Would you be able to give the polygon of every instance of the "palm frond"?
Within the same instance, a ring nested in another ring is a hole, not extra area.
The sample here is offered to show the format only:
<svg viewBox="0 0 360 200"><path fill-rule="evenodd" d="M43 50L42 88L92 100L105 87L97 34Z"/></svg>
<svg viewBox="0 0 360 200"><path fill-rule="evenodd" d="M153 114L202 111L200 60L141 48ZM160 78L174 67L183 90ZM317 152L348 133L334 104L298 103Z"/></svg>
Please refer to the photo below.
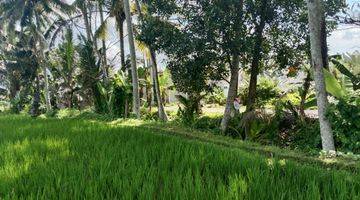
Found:
<svg viewBox="0 0 360 200"><path fill-rule="evenodd" d="M107 36L107 26L109 17L107 17L104 21L99 27L96 31L95 33L95 37L101 39L105 40Z"/></svg>

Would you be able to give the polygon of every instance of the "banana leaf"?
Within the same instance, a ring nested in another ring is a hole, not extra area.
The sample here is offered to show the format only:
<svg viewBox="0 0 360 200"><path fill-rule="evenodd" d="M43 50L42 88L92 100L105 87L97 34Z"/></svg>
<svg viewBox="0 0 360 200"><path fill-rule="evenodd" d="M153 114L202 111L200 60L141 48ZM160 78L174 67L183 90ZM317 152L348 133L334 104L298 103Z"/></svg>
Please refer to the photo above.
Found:
<svg viewBox="0 0 360 200"><path fill-rule="evenodd" d="M328 93L329 93L333 96L339 99L343 99L346 94L346 91L341 85L332 73L331 73L326 69L324 69L324 76L326 85L326 89Z"/></svg>

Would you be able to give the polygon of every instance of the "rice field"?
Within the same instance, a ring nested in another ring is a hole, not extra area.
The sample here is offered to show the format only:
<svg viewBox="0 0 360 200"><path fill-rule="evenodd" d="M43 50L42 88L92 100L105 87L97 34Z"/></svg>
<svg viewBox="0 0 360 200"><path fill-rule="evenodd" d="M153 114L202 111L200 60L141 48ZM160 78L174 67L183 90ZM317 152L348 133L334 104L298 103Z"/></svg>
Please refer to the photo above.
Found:
<svg viewBox="0 0 360 200"><path fill-rule="evenodd" d="M78 119L33 119L24 116L0 115L0 199L257 199L332 199L336 200L347 199L360 199L360 177L359 173L326 169L313 165L306 165L276 158L268 158L258 154L245 151L159 133L131 122L125 122L116 124Z"/></svg>

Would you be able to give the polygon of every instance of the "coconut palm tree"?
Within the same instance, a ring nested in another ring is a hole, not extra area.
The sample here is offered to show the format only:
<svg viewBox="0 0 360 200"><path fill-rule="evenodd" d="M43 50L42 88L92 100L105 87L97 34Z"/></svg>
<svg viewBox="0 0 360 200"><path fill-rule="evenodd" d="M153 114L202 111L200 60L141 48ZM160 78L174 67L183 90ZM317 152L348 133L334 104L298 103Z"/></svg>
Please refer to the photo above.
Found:
<svg viewBox="0 0 360 200"><path fill-rule="evenodd" d="M147 47L146 47L149 51L151 62L152 71L153 83L154 90L157 102L158 112L159 118L163 121L167 121L168 119L164 108L163 97L162 99L159 83L159 79L157 62L156 57L156 52L152 49L150 44L146 44ZM135 3L140 20L142 23L143 17L143 16L140 4L138 0L135 0Z"/></svg>
<svg viewBox="0 0 360 200"><path fill-rule="evenodd" d="M132 83L133 89L133 111L136 115L137 119L141 117L140 112L140 106L139 89L138 74L137 70L136 57L135 47L133 30L132 19L130 11L130 7L129 0L125 0L123 1L124 5L124 10L126 18L127 25L128 31L128 37L130 50L131 62Z"/></svg>
<svg viewBox="0 0 360 200"><path fill-rule="evenodd" d="M105 38L106 34L102 34L101 41L102 45L101 49L102 59L102 68L105 82L106 82L107 85L109 82L109 74L107 60L107 51ZM105 1L103 0L98 0L98 4L100 16L101 27L104 31L107 28L104 17L104 7Z"/></svg>
<svg viewBox="0 0 360 200"><path fill-rule="evenodd" d="M124 73L128 71L128 77L131 77L131 70L129 66L126 61L125 55L124 40L124 25L126 18L124 10L124 4L123 0L98 0L99 2L103 4L105 8L109 11L109 17L105 18L106 19L101 20L101 24L99 28L97 30L95 36L97 38L103 38L106 34L106 26L110 18L115 18L116 23L119 34L120 54L120 68L122 71ZM125 108L125 117L128 117L129 105L128 99L126 99Z"/></svg>
<svg viewBox="0 0 360 200"><path fill-rule="evenodd" d="M50 16L51 15L55 16L62 17L60 12L69 12L72 8L71 6L61 1L56 0L50 2L46 0L7 0L0 3L0 15L4 17L0 20L0 24L2 24L6 26L9 33L10 34L14 33L16 29L15 24L20 21L21 32L26 28L30 31L34 41L34 45L32 46L32 50L36 56L39 64L44 76L45 88L44 87L45 99L46 107L48 112L51 111L51 106L49 90L48 73L47 65L47 61L45 53L48 48L48 45L44 35L49 24L49 22L53 21Z"/></svg>
<svg viewBox="0 0 360 200"><path fill-rule="evenodd" d="M76 74L78 67L75 57L76 55L76 51L73 39L73 32L71 28L68 28L64 36L62 44L59 45L58 49L51 54L51 57L54 62L52 65L52 70L53 74L62 79L61 85L64 89L64 96L66 99L66 104L68 108L73 108L74 104L74 94L76 90L75 85L76 87Z"/></svg>

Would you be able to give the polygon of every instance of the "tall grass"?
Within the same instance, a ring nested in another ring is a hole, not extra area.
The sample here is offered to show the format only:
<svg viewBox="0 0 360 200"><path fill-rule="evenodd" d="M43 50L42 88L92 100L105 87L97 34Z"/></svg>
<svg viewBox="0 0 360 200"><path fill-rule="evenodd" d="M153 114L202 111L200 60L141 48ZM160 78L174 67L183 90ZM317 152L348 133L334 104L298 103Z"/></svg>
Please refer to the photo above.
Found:
<svg viewBox="0 0 360 200"><path fill-rule="evenodd" d="M341 171L328 170L315 166L300 165L284 160L268 159L260 155L243 151L166 135L155 134L149 130L135 126L112 126L107 123L93 122L75 119L35 119L19 116L0 116L0 199L160 199L317 199L360 199L360 174Z"/></svg>

